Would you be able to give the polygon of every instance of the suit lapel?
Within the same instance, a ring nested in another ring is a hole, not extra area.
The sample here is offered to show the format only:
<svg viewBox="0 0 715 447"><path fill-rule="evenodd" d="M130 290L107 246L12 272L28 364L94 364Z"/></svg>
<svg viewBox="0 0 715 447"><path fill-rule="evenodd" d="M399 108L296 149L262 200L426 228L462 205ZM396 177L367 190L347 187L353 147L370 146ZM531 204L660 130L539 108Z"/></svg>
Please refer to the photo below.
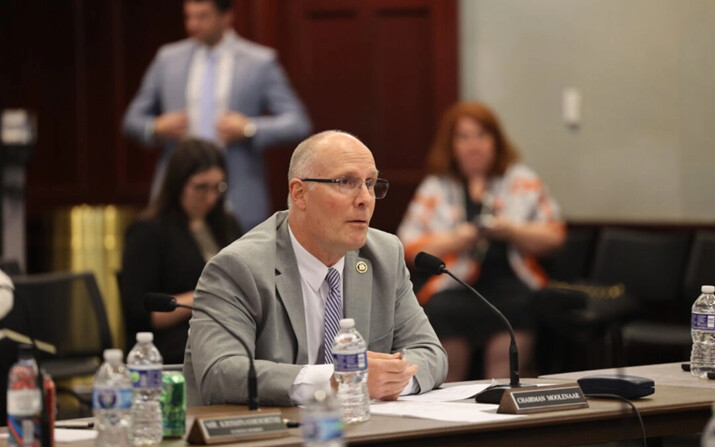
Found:
<svg viewBox="0 0 715 447"><path fill-rule="evenodd" d="M288 232L287 218L278 226L276 245L277 250L276 257L276 277L275 281L278 297L282 301L287 313L297 340L298 348L296 364L308 364L307 339L305 320L305 312L303 300L300 275Z"/></svg>
<svg viewBox="0 0 715 447"><path fill-rule="evenodd" d="M170 110L178 110L185 109L187 105L186 103L187 87L189 74L192 58L197 47L196 43L192 42L186 47L185 51L178 52L176 55L176 62L175 67L183 67L183 69L175 70L173 75L174 77L173 82L169 82L167 88L171 88L173 90L165 97L170 98L176 98L171 101L177 101L171 105Z"/></svg>
<svg viewBox="0 0 715 447"><path fill-rule="evenodd" d="M372 289L373 275L371 262L367 259L359 257L357 251L350 251L345 257L343 293L344 311L345 318L353 318L357 329L369 344L370 338L370 317L372 297Z"/></svg>

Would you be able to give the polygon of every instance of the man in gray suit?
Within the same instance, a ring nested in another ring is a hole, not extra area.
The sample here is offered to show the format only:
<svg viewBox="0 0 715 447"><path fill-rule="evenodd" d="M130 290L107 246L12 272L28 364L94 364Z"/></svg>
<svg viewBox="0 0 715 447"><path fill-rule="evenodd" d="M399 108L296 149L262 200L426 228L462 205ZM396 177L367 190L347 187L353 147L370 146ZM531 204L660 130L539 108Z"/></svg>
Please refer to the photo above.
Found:
<svg viewBox="0 0 715 447"><path fill-rule="evenodd" d="M164 149L159 160L152 185L152 198L156 194L169 156L181 139L192 136L212 141L227 149L228 177L228 203L246 231L269 216L269 199L264 178L262 151L268 147L299 140L309 134L311 125L303 106L293 91L277 59L275 51L243 39L233 32L232 0L184 0L185 27L190 38L161 47L144 77L138 93L129 106L124 119L124 133L145 145L164 144Z"/></svg>
<svg viewBox="0 0 715 447"><path fill-rule="evenodd" d="M326 301L335 297L326 277L334 268L339 275L339 316L354 319L356 327L368 343L368 389L372 398L390 400L406 393L426 392L441 384L446 374L446 354L415 297L404 260L403 248L396 236L368 227L377 199L385 196L388 182L379 178L371 151L356 138L343 132L326 131L306 139L294 150L289 169L289 210L277 213L222 251L208 263L199 280L195 294L195 305L209 309L230 329L241 336L251 349L250 354L220 326L199 312L192 315L184 363L189 405L247 402L246 387L249 354L256 358L259 398L262 404L286 406L308 402L313 388L329 385L333 370L323 342L332 339L328 334Z"/></svg>

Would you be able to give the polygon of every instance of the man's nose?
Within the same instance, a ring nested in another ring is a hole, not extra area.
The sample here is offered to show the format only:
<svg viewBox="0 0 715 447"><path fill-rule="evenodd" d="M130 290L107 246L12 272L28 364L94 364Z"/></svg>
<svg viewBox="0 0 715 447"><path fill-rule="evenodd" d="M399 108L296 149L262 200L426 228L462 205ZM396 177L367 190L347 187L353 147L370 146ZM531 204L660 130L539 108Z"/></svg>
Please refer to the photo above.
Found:
<svg viewBox="0 0 715 447"><path fill-rule="evenodd" d="M368 203L372 200L374 200L374 197L365 183L366 182L362 182L357 188L357 192L355 200L358 205Z"/></svg>

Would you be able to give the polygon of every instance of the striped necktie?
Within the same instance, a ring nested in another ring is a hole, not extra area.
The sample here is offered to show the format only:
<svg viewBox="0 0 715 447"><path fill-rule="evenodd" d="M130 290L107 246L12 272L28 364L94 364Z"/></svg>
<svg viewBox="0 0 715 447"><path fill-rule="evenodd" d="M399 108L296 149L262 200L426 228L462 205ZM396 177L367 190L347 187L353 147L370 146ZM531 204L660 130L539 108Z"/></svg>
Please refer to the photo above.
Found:
<svg viewBox="0 0 715 447"><path fill-rule="evenodd" d="M326 281L330 287L325 309L324 342L324 364L333 364L332 351L332 345L335 337L339 330L340 325L339 323L342 316L342 300L340 290L340 275L337 270L333 268L329 268L326 277Z"/></svg>
<svg viewBox="0 0 715 447"><path fill-rule="evenodd" d="M216 52L207 51L206 55L205 68L201 93L199 100L199 115L198 119L199 123L198 132L198 136L209 141L216 141L216 111L215 107L216 83L216 74L217 56Z"/></svg>

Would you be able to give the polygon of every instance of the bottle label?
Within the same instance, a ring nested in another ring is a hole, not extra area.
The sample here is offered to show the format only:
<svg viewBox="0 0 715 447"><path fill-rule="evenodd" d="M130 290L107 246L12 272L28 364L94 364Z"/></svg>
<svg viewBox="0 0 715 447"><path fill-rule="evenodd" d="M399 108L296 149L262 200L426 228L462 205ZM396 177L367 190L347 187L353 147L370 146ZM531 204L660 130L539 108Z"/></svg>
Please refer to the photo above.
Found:
<svg viewBox="0 0 715 447"><path fill-rule="evenodd" d="M339 415L326 415L322 417L308 418L302 424L302 433L304 440L314 442L327 442L343 439L344 423Z"/></svg>
<svg viewBox="0 0 715 447"><path fill-rule="evenodd" d="M697 330L706 330L715 331L715 315L711 314L705 314L692 312L691 317L691 328Z"/></svg>
<svg viewBox="0 0 715 447"><path fill-rule="evenodd" d="M94 388L92 399L94 409L110 409L123 410L131 408L132 398L132 390L129 388L122 388L118 389L114 388Z"/></svg>
<svg viewBox="0 0 715 447"><path fill-rule="evenodd" d="M339 354L333 353L333 356L335 371L342 372L353 372L367 370L367 362L366 351L361 352L345 354Z"/></svg>
<svg viewBox="0 0 715 447"><path fill-rule="evenodd" d="M39 418L36 416L20 416L8 414L7 423L8 421L8 432L9 436L8 441L8 446L40 447L41 429L39 422Z"/></svg>
<svg viewBox="0 0 715 447"><path fill-rule="evenodd" d="M39 413L41 409L41 394L39 389L21 389L17 390L7 390L7 411L8 415L23 416L31 416Z"/></svg>
<svg viewBox="0 0 715 447"><path fill-rule="evenodd" d="M133 366L129 368L134 389L147 389L162 388L162 372L161 368L153 367L140 368Z"/></svg>

